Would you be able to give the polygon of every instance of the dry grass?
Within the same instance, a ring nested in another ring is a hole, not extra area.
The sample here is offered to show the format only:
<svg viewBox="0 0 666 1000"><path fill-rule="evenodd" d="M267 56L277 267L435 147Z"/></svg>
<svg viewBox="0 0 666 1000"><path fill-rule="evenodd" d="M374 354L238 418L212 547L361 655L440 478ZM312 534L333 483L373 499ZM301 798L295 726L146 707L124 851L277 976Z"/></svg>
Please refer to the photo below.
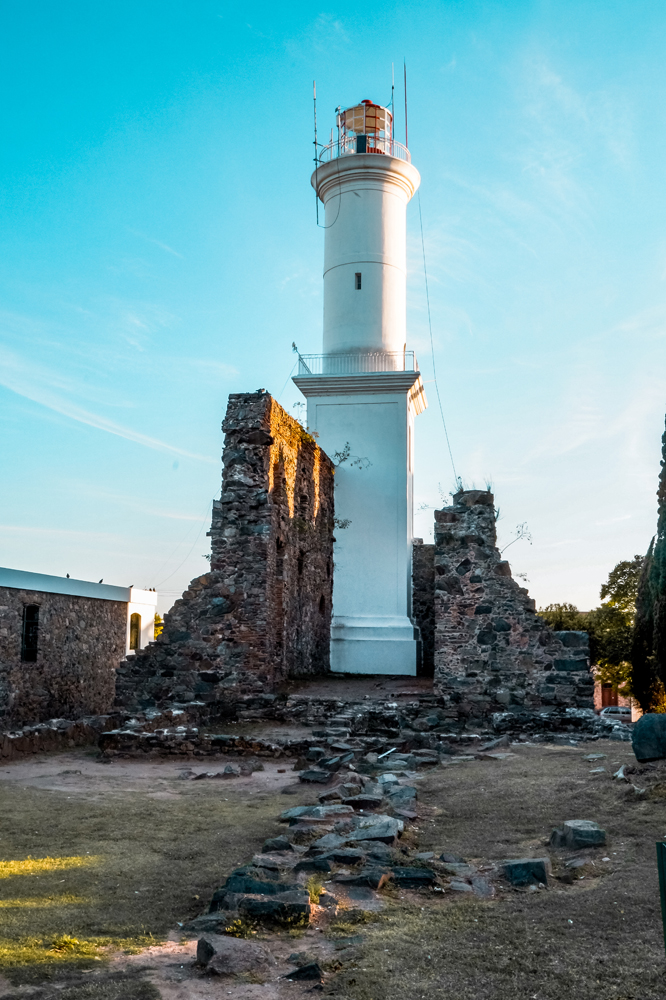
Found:
<svg viewBox="0 0 666 1000"><path fill-rule="evenodd" d="M286 803L282 795L256 792L250 796L219 782L185 782L175 779L170 784L174 797L160 801L136 791L86 797L0 781L0 856L2 863L0 890L0 968L13 982L40 981L57 969L59 976L69 968L90 967L113 950L133 951L161 939L178 924L202 912L211 895L232 868L246 861L265 839L282 831L275 819Z"/></svg>
<svg viewBox="0 0 666 1000"><path fill-rule="evenodd" d="M506 892L491 903L427 893L388 894L383 915L346 910L330 929L331 937L363 934L356 958L326 984L326 992L343 1000L562 1000L664 1000L666 989L654 843L666 835L666 803L656 792L638 798L629 785L610 780L610 772L633 759L628 745L607 743L578 748L520 748L517 756L501 762L479 761L437 769L421 783L420 798L425 816L414 833L420 850L453 851L473 861L546 854L543 842L553 826L568 818L593 818L606 827L610 843L571 885L555 880L548 892ZM150 781L143 792L116 790L111 794L77 795L0 781L0 859L12 864L0 885L0 961L13 983L43 983L49 976L70 981L56 994L64 1000L157 1000L155 988L138 977L88 973L89 982L72 979L77 968L103 969L109 949L136 950L200 911L231 868L247 861L266 838L282 830L275 820L281 810L316 795L306 790L296 799L219 782L162 781L159 786L174 797L149 798ZM590 750L607 753L605 775L589 774L596 765L582 759ZM52 998L52 992L34 993L34 1000Z"/></svg>
<svg viewBox="0 0 666 1000"><path fill-rule="evenodd" d="M548 892L507 892L493 902L424 896L421 906L392 904L380 923L369 929L357 967L340 974L328 988L331 995L352 1000L414 1000L423 997L453 1000L662 1000L666 994L666 973L654 845L666 832L666 809L659 799L640 800L628 785L612 781L609 771L634 758L626 744L593 744L594 752L606 752L607 775L590 775L592 764L582 759L591 748L523 748L517 757L500 762L472 762L434 772L425 782L419 798L439 812L419 825L419 849L448 850L474 860L546 855L543 839L565 818L592 818L608 829L609 845L595 854L594 875L568 885L554 880ZM601 856L610 856L612 863L601 863Z"/></svg>

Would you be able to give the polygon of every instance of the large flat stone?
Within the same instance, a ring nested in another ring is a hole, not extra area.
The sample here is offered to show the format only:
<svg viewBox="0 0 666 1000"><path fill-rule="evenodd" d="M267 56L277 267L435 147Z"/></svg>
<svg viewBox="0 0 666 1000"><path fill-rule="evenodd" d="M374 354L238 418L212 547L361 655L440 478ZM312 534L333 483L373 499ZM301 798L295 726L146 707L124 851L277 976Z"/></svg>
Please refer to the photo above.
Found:
<svg viewBox="0 0 666 1000"><path fill-rule="evenodd" d="M267 949L257 942L216 934L206 934L199 939L197 946L197 962L210 972L219 975L237 975L245 973L262 974L270 974L276 965L275 960Z"/></svg>

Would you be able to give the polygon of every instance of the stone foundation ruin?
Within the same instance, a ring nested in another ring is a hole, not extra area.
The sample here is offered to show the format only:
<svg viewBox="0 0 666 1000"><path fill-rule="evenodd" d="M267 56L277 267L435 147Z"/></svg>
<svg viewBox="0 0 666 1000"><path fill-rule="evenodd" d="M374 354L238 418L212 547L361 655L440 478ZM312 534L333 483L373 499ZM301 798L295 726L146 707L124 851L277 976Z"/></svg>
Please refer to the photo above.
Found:
<svg viewBox="0 0 666 1000"><path fill-rule="evenodd" d="M272 700L279 684L289 678L315 676L328 672L333 576L333 464L307 432L268 393L231 394L223 426L225 433L221 497L214 504L210 534L212 546L211 571L196 579L165 617L163 633L149 647L122 663L117 674L117 706L132 709L203 701L216 716L235 715L240 701L250 706Z"/></svg>
<svg viewBox="0 0 666 1000"><path fill-rule="evenodd" d="M434 688L400 691L401 708L378 697L359 702L343 677L333 700L290 691L288 685L328 674L333 591L334 465L313 439L268 393L231 394L224 422L223 478L220 499L214 502L210 534L212 546L210 571L194 580L166 616L163 631L156 641L123 661L116 671L114 707L112 671L106 670L102 686L81 685L80 671L68 671L67 684L54 687L45 675L33 683L32 665L22 664L21 676L0 673L0 685L13 692L12 724L34 723L58 714L75 720L97 712L97 717L83 720L92 734L112 729L125 742L168 747L168 753L208 752L189 731L197 721L223 719L299 724L325 720L357 735L380 732L432 740L436 734L474 728L506 732L591 726L593 682L588 663L588 638L585 632L554 632L536 615L534 603L514 579L496 547L494 500L490 492L471 490L458 492L451 507L435 512L435 545L415 540L413 554L413 616L421 637L421 676L434 676ZM70 729L73 723L62 718L12 736L2 753L6 756L28 747L84 737ZM91 637L89 675L101 653L108 662L109 651ZM68 598L68 607L59 610L58 620L68 623L73 599L83 614L85 600ZM65 650L67 635L54 631L54 642ZM6 600L5 613L20 612Z"/></svg>
<svg viewBox="0 0 666 1000"><path fill-rule="evenodd" d="M593 709L593 678L589 671L589 640L586 632L555 632L536 615L534 600L512 579L510 567L496 547L494 495L487 491L470 490L457 493L452 506L435 512L435 635L434 639L435 687L450 721L477 723L497 713L560 707Z"/></svg>

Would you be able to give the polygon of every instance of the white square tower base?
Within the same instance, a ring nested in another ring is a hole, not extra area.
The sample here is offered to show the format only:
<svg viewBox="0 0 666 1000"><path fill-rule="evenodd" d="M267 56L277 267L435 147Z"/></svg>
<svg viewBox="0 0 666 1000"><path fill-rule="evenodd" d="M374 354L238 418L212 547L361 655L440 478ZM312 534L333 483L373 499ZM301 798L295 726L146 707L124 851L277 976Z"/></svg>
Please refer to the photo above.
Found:
<svg viewBox="0 0 666 1000"><path fill-rule="evenodd" d="M293 379L308 399L308 429L316 434L318 443L334 460L349 447L349 455L336 467L333 617L331 636L331 671L342 673L416 676L417 664L417 643L411 618L413 433L413 394L419 375L402 371L350 376L303 376Z"/></svg>

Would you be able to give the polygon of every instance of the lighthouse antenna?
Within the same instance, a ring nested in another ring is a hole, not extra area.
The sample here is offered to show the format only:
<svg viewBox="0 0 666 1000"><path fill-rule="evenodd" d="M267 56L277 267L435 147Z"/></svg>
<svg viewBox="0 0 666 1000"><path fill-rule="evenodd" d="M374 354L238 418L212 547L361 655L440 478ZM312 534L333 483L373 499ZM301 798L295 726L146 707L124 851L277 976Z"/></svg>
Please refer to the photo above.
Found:
<svg viewBox="0 0 666 1000"><path fill-rule="evenodd" d="M406 61L404 61L404 93L405 115L405 146L409 149L408 142L408 131L407 98L407 80L406 65Z"/></svg>
<svg viewBox="0 0 666 1000"><path fill-rule="evenodd" d="M391 141L394 137L394 92L395 88L394 77L394 63L392 63L392 78L391 101Z"/></svg>
<svg viewBox="0 0 666 1000"><path fill-rule="evenodd" d="M316 98L316 79L313 83L313 100L314 122L314 151L315 173L315 189L316 211L316 220L317 226L319 226L318 209L318 204L319 198L317 184L318 153L317 132Z"/></svg>

